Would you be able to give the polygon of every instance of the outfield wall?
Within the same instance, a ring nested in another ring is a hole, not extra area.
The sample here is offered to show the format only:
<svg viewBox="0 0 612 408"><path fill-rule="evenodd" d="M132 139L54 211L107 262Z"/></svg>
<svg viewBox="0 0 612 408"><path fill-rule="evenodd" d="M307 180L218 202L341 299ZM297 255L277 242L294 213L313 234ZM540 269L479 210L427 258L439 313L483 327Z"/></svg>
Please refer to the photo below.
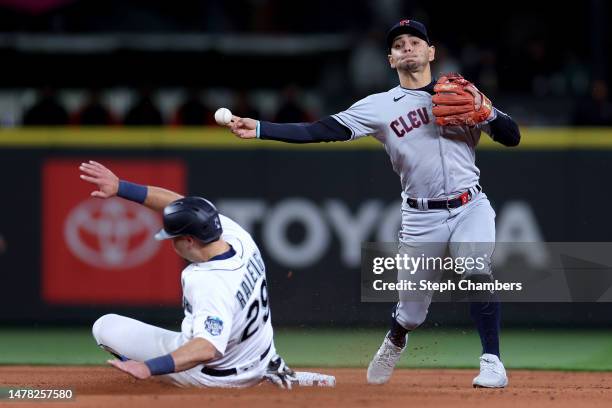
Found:
<svg viewBox="0 0 612 408"><path fill-rule="evenodd" d="M360 304L359 283L360 241L394 241L399 224L400 184L381 145L371 138L355 142L298 146L271 142L241 141L220 129L45 129L0 131L0 169L4 191L0 214L0 232L7 246L0 258L4 295L0 298L0 322L88 322L101 313L116 311L151 320L177 322L181 317L179 274L182 265L167 244L159 246L150 240L150 232L159 226L159 218L122 204L104 206L88 197L89 187L78 178L78 162L91 159L110 164L122 176L136 181L164 185L185 193L202 195L215 202L223 213L238 220L254 234L266 261L275 324L325 324L346 325L386 323L391 304ZM612 221L607 212L612 195L606 181L612 172L612 129L526 129L519 148L505 148L484 137L476 159L482 172L481 183L497 213L498 240L610 241ZM504 307L507 324L608 324L611 304L515 304ZM430 323L466 323L467 305L437 304L432 307Z"/></svg>

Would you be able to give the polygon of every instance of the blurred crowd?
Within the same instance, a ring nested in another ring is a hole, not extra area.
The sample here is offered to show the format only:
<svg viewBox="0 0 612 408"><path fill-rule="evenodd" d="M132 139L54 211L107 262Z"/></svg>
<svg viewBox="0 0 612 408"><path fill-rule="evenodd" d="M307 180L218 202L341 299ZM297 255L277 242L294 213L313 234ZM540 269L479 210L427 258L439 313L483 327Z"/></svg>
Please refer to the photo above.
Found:
<svg viewBox="0 0 612 408"><path fill-rule="evenodd" d="M5 76L15 82L21 73L28 79L30 58L38 58L47 51L9 48L13 34L34 33L72 35L120 34L116 39L122 40L133 34L206 34L213 44L224 35L240 38L245 34L276 39L291 35L293 40L307 42L318 34L338 34L350 39L341 50L328 54L315 52L305 55L276 53L278 43L273 42L259 55L248 55L249 71L258 73L251 86L260 86L258 82L269 84L290 69L293 82L315 95L316 104L304 103L303 92L294 86L268 85L268 92L275 95L274 109L264 109L260 116L277 121L302 121L346 108L353 102L370 93L384 91L398 84L396 74L388 66L383 37L389 26L400 18L409 17L425 22L437 51L432 73L459 72L474 83L496 103L526 124L612 126L612 111L609 92L611 56L608 52L612 30L607 23L608 2L593 0L579 7L558 8L553 14L546 5L530 2L525 8L505 1L499 9L487 2L476 0L464 12L467 18L457 19L454 13L441 13L438 3L400 0L334 0L332 8L328 0L231 0L184 0L178 5L162 0L0 0L0 35L8 34L0 50L15 71ZM181 65L172 62L177 50L169 49L155 55L147 54L147 61L156 66L158 75L136 70L136 77L124 76L108 80L111 72L123 72L123 65L102 76L109 81L98 87L121 85L137 90L126 109L116 109L101 94L108 94L107 89L90 89L78 106L69 106L51 89L40 89L36 98L23 107L16 120L1 120L4 127L22 124L123 125L189 125L208 124L217 103L202 96L201 90L184 91L179 101L166 102L157 88L163 86L186 87L193 83L205 88L200 70L189 70L200 61L206 69L219 71L217 77L241 80L239 84L211 84L245 89L226 89L235 94L231 101L235 112L258 113L259 101L255 101L243 82L253 77L229 70L244 62L239 52L223 54L213 46L202 51L193 51L183 63L183 71L170 71ZM53 82L55 86L88 87L95 83L75 83L86 55L77 53L67 56L57 54L58 67L37 72L37 86ZM129 55L136 61L148 50L146 41L142 48L110 54L105 64L111 65L122 56ZM140 81L145 75L152 84L147 90ZM572 22L570 31L560 22Z"/></svg>
<svg viewBox="0 0 612 408"><path fill-rule="evenodd" d="M119 125L130 126L185 126L214 125L214 112L218 107L227 106L237 116L261 119L284 123L295 122L309 122L317 119L320 115L335 113L335 111L325 111L320 108L324 103L319 99L322 95L315 93L314 102L308 103L304 91L293 84L279 91L269 90L273 102L264 104L268 109L260 109L261 98L252 97L247 91L229 92L230 96L221 99L207 97L206 93L199 89L183 90L180 97L168 98L172 100L164 102L164 92L144 88L132 91L127 103L113 104L113 93L109 90L92 89L81 92L80 103L68 105L55 89L48 87L37 91L31 103L24 106L21 118L14 123L4 125L52 126L56 125L97 126ZM588 86L584 94L576 95L566 112L556 112L564 118L553 123L578 126L612 126L612 105L608 84L602 80L593 80ZM539 125L547 123L531 121L528 116L521 116L520 105L512 106L508 103L495 104L513 115L524 125ZM357 98L361 95L386 89L386 87L372 88L373 84L384 85L374 80L368 83L356 86L353 98ZM481 89L494 89L489 85L483 85L484 81L478 82L479 76L475 81ZM505 99L496 99L496 92L488 92L489 97L495 102ZM456 71L449 64L442 72ZM544 115L544 107L540 113Z"/></svg>
<svg viewBox="0 0 612 408"><path fill-rule="evenodd" d="M186 90L182 97L164 111L160 108L153 91L147 87L134 92L133 103L120 111L107 102L110 97L103 97L103 90L91 89L86 91L81 103L70 111L56 89L48 87L38 91L34 102L24 110L20 124L28 126L63 126L67 125L82 126L160 126L164 125L177 126L192 126L215 125L214 112L220 105L211 103L201 90ZM314 114L306 108L300 99L300 89L293 85L285 88L273 112L262 113L251 101L246 92L236 92L224 100L234 115L259 119L267 119L279 122L308 122L315 119Z"/></svg>

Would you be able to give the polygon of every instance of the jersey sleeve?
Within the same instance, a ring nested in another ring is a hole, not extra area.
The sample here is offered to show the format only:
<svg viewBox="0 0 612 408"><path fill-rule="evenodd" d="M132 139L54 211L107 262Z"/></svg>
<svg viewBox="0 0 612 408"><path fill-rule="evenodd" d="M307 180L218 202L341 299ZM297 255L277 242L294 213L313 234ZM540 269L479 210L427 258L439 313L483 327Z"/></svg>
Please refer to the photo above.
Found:
<svg viewBox="0 0 612 408"><path fill-rule="evenodd" d="M334 119L351 131L351 139L356 139L370 135L376 135L379 131L380 127L378 119L377 112L373 95L367 97L358 101L346 110L333 115L332 116Z"/></svg>
<svg viewBox="0 0 612 408"><path fill-rule="evenodd" d="M233 234L231 235L242 234L247 234L249 233L240 226L240 225L230 218L220 213L219 216L224 233Z"/></svg>
<svg viewBox="0 0 612 408"><path fill-rule="evenodd" d="M233 299L233 296L223 296L225 287L220 281L218 286L208 278L205 282L201 277L192 277L188 291L188 297L192 307L193 321L193 338L198 337L203 338L213 344L220 354L224 354L229 340L232 327L233 314L232 305L227 302L226 299Z"/></svg>
<svg viewBox="0 0 612 408"><path fill-rule="evenodd" d="M484 132L489 135L491 135L491 128L490 126L491 122L497 119L498 114L498 110L494 108L493 108L489 117L488 119L478 124L474 127Z"/></svg>
<svg viewBox="0 0 612 408"><path fill-rule="evenodd" d="M478 126L481 130L488 134L495 141L509 147L518 145L521 137L518 125L511 117L498 109L494 108L492 118Z"/></svg>

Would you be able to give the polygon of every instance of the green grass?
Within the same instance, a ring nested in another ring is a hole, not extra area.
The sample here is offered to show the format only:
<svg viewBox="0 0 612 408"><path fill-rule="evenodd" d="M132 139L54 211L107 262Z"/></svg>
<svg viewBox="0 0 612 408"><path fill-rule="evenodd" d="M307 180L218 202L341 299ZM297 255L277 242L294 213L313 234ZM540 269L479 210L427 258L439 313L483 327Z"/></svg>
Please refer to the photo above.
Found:
<svg viewBox="0 0 612 408"><path fill-rule="evenodd" d="M105 362L108 354L98 348L89 328L84 329L63 328L59 329L0 329L0 364L51 364L55 365L68 364L99 364Z"/></svg>
<svg viewBox="0 0 612 408"><path fill-rule="evenodd" d="M576 330L572 331L552 330L507 330L502 333L501 344L502 357L507 368L577 370L612 370L612 331ZM278 348L286 360L297 366L336 366L365 367L379 346L385 331L386 330L355 330L351 331L323 330L312 331L284 330L278 332L276 343ZM410 335L408 353L404 354L399 366L404 367L435 368L464 368L477 367L481 350L478 336L474 330L453 329L455 330L426 329Z"/></svg>
<svg viewBox="0 0 612 408"><path fill-rule="evenodd" d="M507 330L502 333L502 357L508 368L574 370L612 370L612 331L580 330ZM380 344L386 329L355 329L351 330L313 329L289 329L277 328L275 338L278 351L292 366L366 367L371 357ZM108 355L97 348L89 329L63 329L0 329L0 364L104 364ZM400 362L400 367L439 368L464 368L477 367L480 350L478 335L473 330L451 329L444 330L433 328L415 332L410 338L409 349Z"/></svg>

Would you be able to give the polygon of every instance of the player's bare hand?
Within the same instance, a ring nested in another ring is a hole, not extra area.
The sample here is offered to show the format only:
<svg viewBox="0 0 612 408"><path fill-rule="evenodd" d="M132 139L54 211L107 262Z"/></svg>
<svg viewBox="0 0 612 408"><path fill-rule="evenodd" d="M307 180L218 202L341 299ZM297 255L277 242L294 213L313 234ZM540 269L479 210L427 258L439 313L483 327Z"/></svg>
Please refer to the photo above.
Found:
<svg viewBox="0 0 612 408"><path fill-rule="evenodd" d="M118 177L110 170L101 164L91 160L87 163L82 163L79 168L82 173L79 177L82 179L97 186L98 190L92 191L90 196L100 198L109 198L114 196L117 194L119 183Z"/></svg>
<svg viewBox="0 0 612 408"><path fill-rule="evenodd" d="M232 119L228 126L233 134L243 139L249 139L256 138L256 131L257 121L253 119L249 118L241 118L236 116L232 116Z"/></svg>
<svg viewBox="0 0 612 408"><path fill-rule="evenodd" d="M134 361L135 360L121 361L117 359L113 360L108 360L108 363L114 367L133 376L134 377L143 380L151 377L151 373L147 365L142 362Z"/></svg>

